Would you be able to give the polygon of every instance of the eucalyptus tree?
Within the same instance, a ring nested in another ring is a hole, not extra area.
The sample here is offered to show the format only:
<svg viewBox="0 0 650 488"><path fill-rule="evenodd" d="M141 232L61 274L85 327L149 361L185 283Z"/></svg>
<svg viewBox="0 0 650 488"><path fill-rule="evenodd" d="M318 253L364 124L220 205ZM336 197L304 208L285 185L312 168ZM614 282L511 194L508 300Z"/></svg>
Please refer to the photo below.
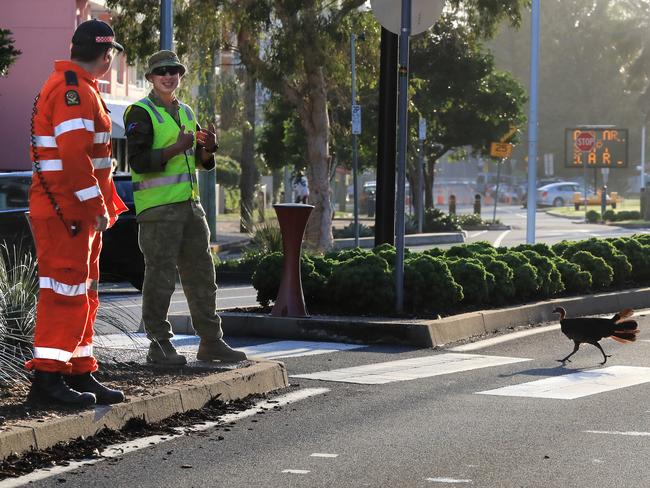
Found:
<svg viewBox="0 0 650 488"><path fill-rule="evenodd" d="M21 53L22 52L14 48L14 41L10 34L12 34L10 30L0 28L0 76L5 76L7 73L9 68L16 60Z"/></svg>

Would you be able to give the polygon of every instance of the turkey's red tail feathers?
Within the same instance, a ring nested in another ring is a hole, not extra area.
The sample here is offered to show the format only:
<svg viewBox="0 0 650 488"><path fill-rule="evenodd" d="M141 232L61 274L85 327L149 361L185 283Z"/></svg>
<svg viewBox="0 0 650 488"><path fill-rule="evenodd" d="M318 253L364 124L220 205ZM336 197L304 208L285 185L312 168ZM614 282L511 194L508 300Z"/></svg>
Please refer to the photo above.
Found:
<svg viewBox="0 0 650 488"><path fill-rule="evenodd" d="M617 328L610 337L615 340L622 343L627 343L636 341L636 337L639 332L638 325L636 321L632 320L623 321L617 322Z"/></svg>
<svg viewBox="0 0 650 488"><path fill-rule="evenodd" d="M626 319L630 317L634 314L634 310L630 308L627 308L617 313L612 319L615 323L619 323Z"/></svg>

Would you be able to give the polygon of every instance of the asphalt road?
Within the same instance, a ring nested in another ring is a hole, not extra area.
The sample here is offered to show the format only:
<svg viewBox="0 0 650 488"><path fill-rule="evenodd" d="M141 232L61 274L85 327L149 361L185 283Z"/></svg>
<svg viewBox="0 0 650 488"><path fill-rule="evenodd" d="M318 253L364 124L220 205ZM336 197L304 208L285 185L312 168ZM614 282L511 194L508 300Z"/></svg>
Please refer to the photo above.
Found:
<svg viewBox="0 0 650 488"><path fill-rule="evenodd" d="M556 360L571 352L572 344L556 327L532 329L537 334L495 336L500 343L479 342L462 350L449 348L412 350L392 347L371 347L285 359L294 393L324 387L327 391L279 409L239 420L235 423L151 445L115 459L36 482L30 486L163 487L377 487L474 486L488 488L533 487L648 487L650 443L648 397L650 393L650 317L639 317L642 331L636 344L622 345L605 338L603 348L612 356L604 367L598 364L603 358L594 346L583 346L572 362L563 367ZM364 371L329 373L334 369L371 366ZM329 380L308 379L294 375L312 374L331 375ZM562 389L551 383L560 381Z"/></svg>

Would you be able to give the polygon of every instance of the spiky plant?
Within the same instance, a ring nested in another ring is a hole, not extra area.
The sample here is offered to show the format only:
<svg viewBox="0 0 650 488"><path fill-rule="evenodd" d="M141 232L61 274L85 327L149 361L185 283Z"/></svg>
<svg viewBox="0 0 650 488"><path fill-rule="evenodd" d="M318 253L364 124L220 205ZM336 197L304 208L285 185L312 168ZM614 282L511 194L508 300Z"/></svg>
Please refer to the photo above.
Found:
<svg viewBox="0 0 650 488"><path fill-rule="evenodd" d="M31 358L36 309L36 303L39 284L36 266L36 260L32 253L23 249L14 247L10 249L5 243L0 248L0 383L24 382L27 378L23 365L24 361Z"/></svg>

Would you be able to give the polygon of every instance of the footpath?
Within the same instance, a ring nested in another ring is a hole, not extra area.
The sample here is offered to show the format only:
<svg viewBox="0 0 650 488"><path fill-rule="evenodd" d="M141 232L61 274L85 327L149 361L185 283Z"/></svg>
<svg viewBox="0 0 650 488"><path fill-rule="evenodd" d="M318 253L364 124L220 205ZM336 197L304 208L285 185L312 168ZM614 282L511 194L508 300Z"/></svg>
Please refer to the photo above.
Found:
<svg viewBox="0 0 650 488"><path fill-rule="evenodd" d="M347 317L315 316L304 318L282 318L256 313L222 313L225 336L256 336L273 338L372 344L396 344L424 348L430 348L494 333L503 333L520 326L532 326L558 318L551 311L558 306L565 307L574 316L614 313L624 308L645 308L650 300L650 287L577 297L563 298L496 309L478 311L432 320L403 319L384 317ZM250 361L227 365L214 364L219 372L169 385L146 395L130 398L127 403L110 406L100 406L64 416L17 422L0 430L0 459L34 449L42 449L83 436L92 436L104 427L119 430L131 419L140 418L150 423L160 421L175 414L201 408L214 398L224 401L240 399L253 394L263 394L289 386L287 372L282 362L257 360L253 357ZM194 334L189 316L170 316L175 334ZM143 363L147 344L144 340L133 354ZM190 365L205 367L205 363L190 362Z"/></svg>

